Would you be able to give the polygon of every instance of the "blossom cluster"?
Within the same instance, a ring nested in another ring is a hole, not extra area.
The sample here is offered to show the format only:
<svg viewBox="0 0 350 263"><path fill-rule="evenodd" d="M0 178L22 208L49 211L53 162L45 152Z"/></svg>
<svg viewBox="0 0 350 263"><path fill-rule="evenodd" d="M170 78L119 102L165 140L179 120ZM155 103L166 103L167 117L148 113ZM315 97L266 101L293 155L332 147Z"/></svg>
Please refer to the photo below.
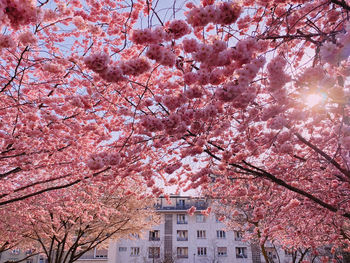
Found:
<svg viewBox="0 0 350 263"><path fill-rule="evenodd" d="M145 45L146 44L158 44L164 41L168 35L166 33L163 28L164 27L157 27L153 29L148 28L144 29L140 29L134 30L133 31L131 35L130 40L137 44Z"/></svg>
<svg viewBox="0 0 350 263"><path fill-rule="evenodd" d="M255 59L253 63L249 64L252 60L254 51L263 51L266 47L264 42L252 38L248 38L238 42L235 48L227 48L225 42L220 40L215 40L210 44L200 44L194 39L184 39L182 43L185 52L192 54L193 59L201 63L201 67L196 73L192 72L186 72L184 75L184 82L188 85L196 83L203 85L209 84L217 85L221 83L224 75L232 75L232 61L234 61L237 66L246 64L241 71L237 72L240 76L240 83L247 83L254 78L258 70L262 67L265 62L264 58ZM223 68L213 68L214 67L225 67Z"/></svg>
<svg viewBox="0 0 350 263"><path fill-rule="evenodd" d="M192 32L187 23L183 20L174 20L165 27L157 27L153 29L150 28L133 30L133 32L130 39L136 44L146 45L149 44L157 44L174 39L178 39Z"/></svg>
<svg viewBox="0 0 350 263"><path fill-rule="evenodd" d="M126 77L123 75L137 76L146 72L150 69L150 65L146 59L142 58L135 58L125 61L123 61L117 65L112 65L108 54L102 52L100 53L95 53L89 56L84 59L85 64L87 67L100 75L100 77L109 82L118 82L124 79Z"/></svg>
<svg viewBox="0 0 350 263"><path fill-rule="evenodd" d="M228 25L234 23L238 18L241 13L241 7L237 3L231 2L222 2L216 5L208 5L204 7L194 7L186 14L187 18L187 22L194 27L205 26L210 23L213 23L223 25Z"/></svg>
<svg viewBox="0 0 350 263"><path fill-rule="evenodd" d="M156 62L157 62L162 65L171 67L174 66L176 60L176 56L175 55L170 49L165 47L158 44L151 44L149 47L147 53L146 51L146 56L151 59L156 60Z"/></svg>
<svg viewBox="0 0 350 263"><path fill-rule="evenodd" d="M21 33L18 37L19 42L23 45L25 46L30 45L36 44L37 40L34 34L33 33L29 31L24 31L26 32Z"/></svg>
<svg viewBox="0 0 350 263"><path fill-rule="evenodd" d="M327 42L322 45L320 49L320 55L322 60L332 65L336 65L340 62L346 59L350 56L350 23L348 23L345 27L345 32L343 33L337 34L337 42L335 43L331 42Z"/></svg>
<svg viewBox="0 0 350 263"><path fill-rule="evenodd" d="M268 88L270 92L277 92L284 87L285 84L290 81L290 76L288 75L284 72L284 68L287 62L286 61L283 57L284 56L277 56L271 60L267 65L268 77L269 84Z"/></svg>
<svg viewBox="0 0 350 263"><path fill-rule="evenodd" d="M0 22L5 23L3 22L8 22L15 30L24 25L25 25L37 22L40 14L39 9L35 5L35 1L31 0L0 0Z"/></svg>
<svg viewBox="0 0 350 263"><path fill-rule="evenodd" d="M242 108L246 107L255 97L255 93L256 93L254 85L249 85L251 81L255 78L259 70L264 66L265 62L265 57L260 57L255 59L254 59L249 63L243 66L241 69L237 70L238 78L237 82L229 82L225 83L222 87L217 89L216 95L219 100L226 102L232 102L235 107Z"/></svg>
<svg viewBox="0 0 350 263"><path fill-rule="evenodd" d="M157 132L164 131L168 134L176 134L181 135L185 133L189 128L193 133L197 133L202 128L198 126L200 122L204 122L218 115L221 111L219 104L210 104L203 108L195 110L184 107L179 107L177 112L171 113L168 117L159 118L152 116L146 115L141 118L141 124L146 132Z"/></svg>
<svg viewBox="0 0 350 263"><path fill-rule="evenodd" d="M10 48L15 47L15 42L11 36L9 35L0 35L0 49L5 48Z"/></svg>
<svg viewBox="0 0 350 263"><path fill-rule="evenodd" d="M92 154L90 157L87 161L87 166L92 170L98 170L108 165L112 165L113 166L117 165L121 162L121 158L120 154L116 152L114 153L100 152L102 153Z"/></svg>

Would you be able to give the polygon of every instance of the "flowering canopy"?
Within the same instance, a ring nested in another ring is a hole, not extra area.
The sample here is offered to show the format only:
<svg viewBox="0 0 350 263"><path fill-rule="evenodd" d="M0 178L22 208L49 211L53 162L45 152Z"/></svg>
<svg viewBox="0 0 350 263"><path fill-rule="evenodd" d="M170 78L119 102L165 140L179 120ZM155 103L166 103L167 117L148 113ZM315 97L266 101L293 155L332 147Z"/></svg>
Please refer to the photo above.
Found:
<svg viewBox="0 0 350 263"><path fill-rule="evenodd" d="M160 177L165 185L177 185L185 189L197 188L210 189L214 173L215 182L226 195L234 199L237 195L257 200L252 214L259 218L282 207L285 211L275 223L275 234L288 244L279 229L290 222L305 235L309 235L315 225L329 229L334 233L320 243L349 242L348 224L350 219L349 188L350 176L349 165L350 133L348 76L350 75L348 57L350 53L350 25L347 20L350 7L347 1L331 0L294 0L224 1L206 0L196 3L175 3L169 7L159 6L158 1L140 0L122 1L76 0L72 1L54 0L40 1L0 0L0 13L3 32L0 38L1 65L0 94L0 136L1 140L0 171L0 205L16 202L47 191L82 183L87 177L97 181L104 179L128 177L146 184L156 196L164 192L158 185ZM315 93L323 98L320 103L310 107L304 98ZM194 163L198 163L203 169L196 169Z"/></svg>

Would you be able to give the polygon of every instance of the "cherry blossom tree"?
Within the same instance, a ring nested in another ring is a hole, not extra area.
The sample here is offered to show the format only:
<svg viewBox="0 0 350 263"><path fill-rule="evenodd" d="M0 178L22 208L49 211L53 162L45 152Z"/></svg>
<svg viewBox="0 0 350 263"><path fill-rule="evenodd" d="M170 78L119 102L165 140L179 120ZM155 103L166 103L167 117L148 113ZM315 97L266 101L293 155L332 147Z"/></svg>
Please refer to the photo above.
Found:
<svg viewBox="0 0 350 263"><path fill-rule="evenodd" d="M37 1L0 0L0 18L2 22L0 92L1 139L0 170L0 206L16 203L47 192L108 177L116 180L126 177L146 185L156 197L164 191L161 186L177 185L182 189L209 188L211 174L217 175L216 183L222 184L222 191L233 198L239 195L252 200L259 200L251 213L259 218L279 209L283 211L275 227L280 228L290 221L302 232L295 232L298 242L303 236L311 237L315 226L325 229L331 233L325 243L330 242L345 246L349 245L349 166L350 134L348 77L350 73L348 59L350 52L350 26L348 22L349 2L344 0L269 0L173 2L167 7L162 1L138 0L123 1L75 0L70 1L56 0ZM278 233L282 243L292 241L294 237L283 235L282 229ZM307 98L319 101L314 106ZM234 178L234 188L228 182Z"/></svg>
<svg viewBox="0 0 350 263"><path fill-rule="evenodd" d="M70 188L51 191L35 197L30 198L31 204L27 206L20 212L14 207L9 206L7 212L2 212L6 215L10 214L17 222L12 221L8 222L6 218L1 218L1 222L7 225L7 234L0 237L9 243L6 239L11 232L21 236L21 242L18 246L31 249L31 251L45 255L49 262L63 263L74 262L86 252L95 248L102 248L107 246L110 239L127 238L130 233L139 233L156 222L157 217L154 212L155 199L151 196L143 196L144 189L140 188L131 193L127 188L137 187L121 181L118 187L105 182L100 182L90 186L74 186ZM152 216L153 220L148 219Z"/></svg>

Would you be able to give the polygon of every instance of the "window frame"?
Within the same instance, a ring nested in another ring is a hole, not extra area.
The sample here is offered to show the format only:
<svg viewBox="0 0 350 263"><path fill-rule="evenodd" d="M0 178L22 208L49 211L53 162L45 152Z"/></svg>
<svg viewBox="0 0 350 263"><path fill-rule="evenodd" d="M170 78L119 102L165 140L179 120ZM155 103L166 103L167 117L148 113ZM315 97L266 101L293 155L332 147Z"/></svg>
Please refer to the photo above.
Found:
<svg viewBox="0 0 350 263"><path fill-rule="evenodd" d="M226 231L222 230L218 230L216 231L217 233L217 239L226 239Z"/></svg>
<svg viewBox="0 0 350 263"><path fill-rule="evenodd" d="M130 250L130 256L134 257L139 256L140 256L140 247L131 247ZM138 253L135 253L136 252Z"/></svg>
<svg viewBox="0 0 350 263"><path fill-rule="evenodd" d="M197 256L198 256L202 257L207 256L207 247L197 247Z"/></svg>
<svg viewBox="0 0 350 263"><path fill-rule="evenodd" d="M197 230L197 239L206 239L206 230Z"/></svg>
<svg viewBox="0 0 350 263"><path fill-rule="evenodd" d="M149 247L148 250L148 258L160 258L160 247L156 247L152 246L153 247ZM154 251L158 252L155 255Z"/></svg>
<svg viewBox="0 0 350 263"><path fill-rule="evenodd" d="M177 241L188 241L188 230L177 230Z"/></svg>
<svg viewBox="0 0 350 263"><path fill-rule="evenodd" d="M180 258L188 258L188 247L177 247L177 257ZM181 253L184 252L186 253ZM179 252L180 250L180 254Z"/></svg>
<svg viewBox="0 0 350 263"><path fill-rule="evenodd" d="M118 251L121 252L126 252L127 251L127 247L118 247Z"/></svg>
<svg viewBox="0 0 350 263"><path fill-rule="evenodd" d="M149 241L160 241L160 230L150 230L149 233Z"/></svg>
<svg viewBox="0 0 350 263"><path fill-rule="evenodd" d="M196 223L205 223L206 221L206 219L204 215L202 214L196 214ZM202 219L199 219L200 218Z"/></svg>
<svg viewBox="0 0 350 263"><path fill-rule="evenodd" d="M227 256L227 247L217 247L217 253L218 257L223 257ZM223 250L224 251L219 251L219 250Z"/></svg>
<svg viewBox="0 0 350 263"><path fill-rule="evenodd" d="M248 258L247 247L236 247L235 250L236 254L236 258ZM241 252L243 253L240 253Z"/></svg>
<svg viewBox="0 0 350 263"><path fill-rule="evenodd" d="M186 214L180 213L182 214L177 214L177 224L188 224L188 218Z"/></svg>

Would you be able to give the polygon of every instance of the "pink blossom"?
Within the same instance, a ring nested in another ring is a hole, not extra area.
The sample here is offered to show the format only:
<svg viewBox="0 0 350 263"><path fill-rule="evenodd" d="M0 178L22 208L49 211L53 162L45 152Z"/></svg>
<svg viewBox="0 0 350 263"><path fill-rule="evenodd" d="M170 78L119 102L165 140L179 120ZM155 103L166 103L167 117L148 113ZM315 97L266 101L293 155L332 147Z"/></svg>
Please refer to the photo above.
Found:
<svg viewBox="0 0 350 263"><path fill-rule="evenodd" d="M169 24L168 29L169 33L171 34L174 39L176 39L180 38L185 35L190 33L191 31L189 27L185 21L181 20L174 20Z"/></svg>
<svg viewBox="0 0 350 263"><path fill-rule="evenodd" d="M84 61L87 67L92 70L98 73L105 71L108 67L109 62L110 60L108 54L102 52L100 53L95 53L87 57L85 57Z"/></svg>
<svg viewBox="0 0 350 263"><path fill-rule="evenodd" d="M15 43L11 36L9 35L0 35L0 49L5 48L10 48L15 47Z"/></svg>
<svg viewBox="0 0 350 263"><path fill-rule="evenodd" d="M196 40L194 39L184 39L182 43L183 44L183 48L186 53L189 53L196 52L198 48L198 44Z"/></svg>
<svg viewBox="0 0 350 263"><path fill-rule="evenodd" d="M118 82L124 79L123 73L122 69L118 66L108 66L108 68L104 71L102 72L101 77L108 82Z"/></svg>
<svg viewBox="0 0 350 263"><path fill-rule="evenodd" d="M187 210L187 212L189 215L193 215L196 210L196 207L192 206L191 208Z"/></svg>
<svg viewBox="0 0 350 263"><path fill-rule="evenodd" d="M28 31L21 33L18 37L19 42L23 45L28 46L26 45L31 45L36 44L37 41L35 36L32 32Z"/></svg>

